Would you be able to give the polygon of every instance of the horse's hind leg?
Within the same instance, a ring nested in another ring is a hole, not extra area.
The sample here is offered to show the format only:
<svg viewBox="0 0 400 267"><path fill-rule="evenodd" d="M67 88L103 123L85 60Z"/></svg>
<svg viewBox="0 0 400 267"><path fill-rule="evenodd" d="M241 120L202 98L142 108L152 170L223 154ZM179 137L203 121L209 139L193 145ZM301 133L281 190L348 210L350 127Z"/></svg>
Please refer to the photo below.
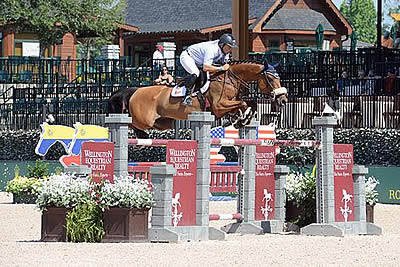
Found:
<svg viewBox="0 0 400 267"><path fill-rule="evenodd" d="M133 128L134 132L135 132L136 138L143 139L149 139L149 135L144 131L136 128Z"/></svg>
<svg viewBox="0 0 400 267"><path fill-rule="evenodd" d="M174 127L174 121L176 120L169 118L159 118L155 121L154 126L155 129L163 131L164 130L173 129Z"/></svg>

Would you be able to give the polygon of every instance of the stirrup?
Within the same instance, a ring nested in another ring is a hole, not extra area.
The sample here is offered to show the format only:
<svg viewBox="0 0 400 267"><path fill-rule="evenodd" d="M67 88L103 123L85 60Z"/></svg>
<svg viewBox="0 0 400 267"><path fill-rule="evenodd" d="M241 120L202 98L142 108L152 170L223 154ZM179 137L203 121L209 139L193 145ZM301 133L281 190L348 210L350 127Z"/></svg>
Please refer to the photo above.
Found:
<svg viewBox="0 0 400 267"><path fill-rule="evenodd" d="M185 97L182 102L183 105L187 105L191 106L193 104L192 97L189 95Z"/></svg>

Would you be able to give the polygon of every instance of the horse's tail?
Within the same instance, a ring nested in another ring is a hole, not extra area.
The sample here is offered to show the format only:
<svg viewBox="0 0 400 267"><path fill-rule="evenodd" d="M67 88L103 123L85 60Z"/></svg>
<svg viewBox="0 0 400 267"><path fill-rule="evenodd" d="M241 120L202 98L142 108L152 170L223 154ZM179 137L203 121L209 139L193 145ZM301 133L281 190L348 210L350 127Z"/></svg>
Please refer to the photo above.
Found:
<svg viewBox="0 0 400 267"><path fill-rule="evenodd" d="M124 88L120 89L112 94L109 99L107 105L105 113L108 115L108 114L113 113L124 113L128 112L129 114L129 101L131 96L136 92L137 88L138 87L127 87L129 88Z"/></svg>

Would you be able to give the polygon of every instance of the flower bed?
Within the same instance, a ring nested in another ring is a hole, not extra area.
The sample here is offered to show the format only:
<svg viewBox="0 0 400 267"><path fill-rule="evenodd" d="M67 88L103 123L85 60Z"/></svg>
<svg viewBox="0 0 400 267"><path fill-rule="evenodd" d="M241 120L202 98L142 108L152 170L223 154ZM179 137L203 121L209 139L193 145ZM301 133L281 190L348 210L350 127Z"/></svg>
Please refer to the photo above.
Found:
<svg viewBox="0 0 400 267"><path fill-rule="evenodd" d="M61 208L68 209L63 218L66 232L52 231L60 235L59 236L45 239L43 241L101 242L137 242L147 241L148 237L148 210L153 206L153 197L152 186L145 180L138 180L131 176L125 177L114 177L114 185L105 180L100 183L95 183L88 178L77 178L72 175L60 174L62 175L54 175L44 182L38 191L38 197L36 203L38 208L43 211L42 222L42 236L48 236L44 231L50 232L52 227L47 225L53 220L49 217L57 218L52 212L56 207Z"/></svg>
<svg viewBox="0 0 400 267"><path fill-rule="evenodd" d="M365 184L366 202L366 221L372 223L374 223L374 208L378 200L378 193L376 189L376 187L379 183L378 179L372 176L367 179Z"/></svg>
<svg viewBox="0 0 400 267"><path fill-rule="evenodd" d="M311 173L307 172L303 174L299 172L292 172L288 174L286 181L286 194L287 198L286 211L286 221L288 221L296 224L300 227L307 225L316 221L316 182L314 177Z"/></svg>
<svg viewBox="0 0 400 267"><path fill-rule="evenodd" d="M36 200L38 190L41 186L43 181L47 179L48 173L48 164L45 163L39 160L37 160L34 166L28 165L28 172L27 176L20 176L20 172L18 164L14 170L15 174L15 178L7 183L6 188L6 192L13 194L13 203L20 204L20 203L29 204L34 204Z"/></svg>
<svg viewBox="0 0 400 267"><path fill-rule="evenodd" d="M307 172L303 174L299 172L292 172L288 174L286 182L286 194L287 198L286 207L286 221L288 221L296 224L300 227L303 227L311 223L316 222L316 182L313 174ZM366 179L365 185L366 211L367 222L374 222L374 207L378 200L378 194L376 187L380 182L373 176Z"/></svg>

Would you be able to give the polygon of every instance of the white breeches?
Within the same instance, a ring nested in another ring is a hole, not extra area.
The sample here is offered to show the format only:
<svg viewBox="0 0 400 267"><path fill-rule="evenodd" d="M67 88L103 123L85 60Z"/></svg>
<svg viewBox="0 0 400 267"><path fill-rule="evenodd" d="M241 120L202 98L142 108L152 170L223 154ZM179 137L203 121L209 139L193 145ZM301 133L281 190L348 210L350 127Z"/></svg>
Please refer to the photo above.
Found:
<svg viewBox="0 0 400 267"><path fill-rule="evenodd" d="M186 50L182 52L180 56L180 62L184 69L190 74L195 74L198 78L200 73L200 72L193 59L194 58L191 58Z"/></svg>

